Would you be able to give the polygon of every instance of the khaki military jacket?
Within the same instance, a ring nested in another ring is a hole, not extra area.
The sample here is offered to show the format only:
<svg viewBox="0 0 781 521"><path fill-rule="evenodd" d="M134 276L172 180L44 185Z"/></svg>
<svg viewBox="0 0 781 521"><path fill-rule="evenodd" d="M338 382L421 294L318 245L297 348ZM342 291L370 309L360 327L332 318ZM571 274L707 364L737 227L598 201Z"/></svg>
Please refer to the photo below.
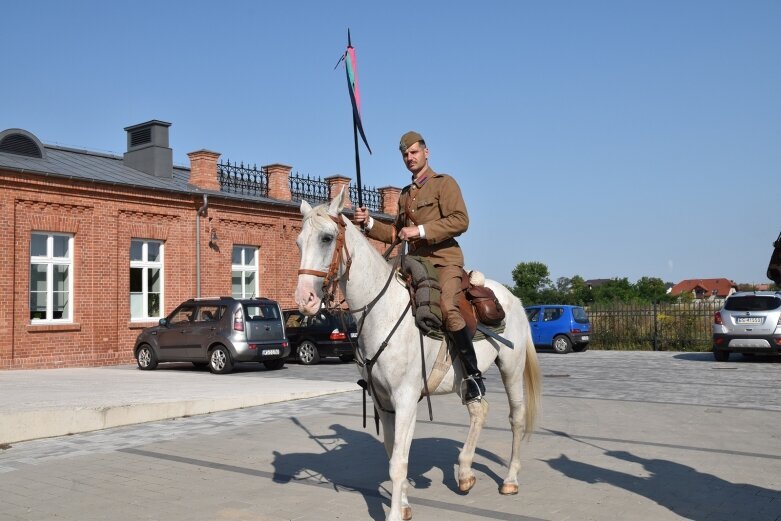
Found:
<svg viewBox="0 0 781 521"><path fill-rule="evenodd" d="M374 239L389 243L394 241L398 232L404 227L409 226L423 225L426 238L410 241L408 253L426 258L436 266L464 266L463 253L455 238L468 230L469 219L460 188L454 178L445 174L438 174L430 169L421 184L418 180L405 187L400 194L397 218L392 225L375 220L368 236Z"/></svg>

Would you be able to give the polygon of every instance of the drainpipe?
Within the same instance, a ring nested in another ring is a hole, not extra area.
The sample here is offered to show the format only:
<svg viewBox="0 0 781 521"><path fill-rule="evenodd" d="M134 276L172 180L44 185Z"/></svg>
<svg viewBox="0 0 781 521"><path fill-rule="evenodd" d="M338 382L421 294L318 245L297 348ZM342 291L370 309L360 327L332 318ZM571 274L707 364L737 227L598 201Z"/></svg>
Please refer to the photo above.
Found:
<svg viewBox="0 0 781 521"><path fill-rule="evenodd" d="M200 244L200 219L207 214L208 206L208 195L203 193L203 205L198 209L196 217L196 297L201 298L201 268L200 253L201 249Z"/></svg>

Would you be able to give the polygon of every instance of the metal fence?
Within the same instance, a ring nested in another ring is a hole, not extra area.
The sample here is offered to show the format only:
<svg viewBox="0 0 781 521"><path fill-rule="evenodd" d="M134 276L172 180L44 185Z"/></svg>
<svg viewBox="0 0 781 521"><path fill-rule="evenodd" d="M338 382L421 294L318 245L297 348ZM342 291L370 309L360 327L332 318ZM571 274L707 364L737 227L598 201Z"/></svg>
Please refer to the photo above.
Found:
<svg viewBox="0 0 781 521"><path fill-rule="evenodd" d="M266 168L234 163L227 161L223 163L218 163L218 178L221 191L244 195L268 197L268 173ZM330 201L330 196L328 183L319 177L303 176L297 173L289 176L289 183L292 200L297 201L305 200L312 205ZM374 212L382 212L383 204L382 194L378 190L362 185L362 200L365 207ZM350 184L349 189L350 200L356 205L358 200L358 186Z"/></svg>
<svg viewBox="0 0 781 521"><path fill-rule="evenodd" d="M297 201L304 200L311 204L317 204L330 201L329 187L327 182L318 177L302 176L298 173L290 176L289 180L292 199ZM365 185L362 188L362 200L365 207L372 211L378 212L382 212L382 195L378 190L370 188ZM354 205L357 205L358 199L358 186L350 184L349 189L349 196Z"/></svg>
<svg viewBox="0 0 781 521"><path fill-rule="evenodd" d="M641 304L616 303L612 304L595 304L586 308L593 328L591 344L596 349L630 349L684 351L707 351L712 347L711 327L714 313L721 308L723 300L698 300L689 302Z"/></svg>
<svg viewBox="0 0 781 521"><path fill-rule="evenodd" d="M362 198L363 206L372 211L377 212L382 212L383 204L381 193L377 190L370 188L363 184L362 191ZM354 205L358 205L358 187L355 185L350 185L350 198Z"/></svg>
<svg viewBox="0 0 781 521"><path fill-rule="evenodd" d="M218 178L221 191L229 192L243 195L268 197L268 178L266 169L264 167L258 168L255 166L244 166L243 162L239 165L234 162L232 165L229 160L225 163L218 163Z"/></svg>
<svg viewBox="0 0 781 521"><path fill-rule="evenodd" d="M304 177L297 173L289 177L290 188L292 199L297 201L304 200L313 205L329 201L329 188L327 182L318 177L314 178L309 176Z"/></svg>

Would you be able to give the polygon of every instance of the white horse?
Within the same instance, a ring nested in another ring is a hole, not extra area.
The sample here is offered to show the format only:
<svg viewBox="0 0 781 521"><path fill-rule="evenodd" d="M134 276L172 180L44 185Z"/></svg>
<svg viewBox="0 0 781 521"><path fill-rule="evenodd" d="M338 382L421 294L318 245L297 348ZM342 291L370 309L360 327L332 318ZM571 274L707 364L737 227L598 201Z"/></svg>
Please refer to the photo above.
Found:
<svg viewBox="0 0 781 521"><path fill-rule="evenodd" d="M304 222L296 242L302 254L295 300L301 312L313 315L321 306L326 288L337 280L348 305L358 322L363 318L359 339L358 365L364 379L371 381L372 396L383 427L384 444L390 460L390 476L392 483L392 499L387 521L411 520L412 514L407 497L408 457L416 421L417 407L423 387L423 379L419 331L407 306L410 299L408 291L392 274L392 268L354 225L342 213L345 198L343 192L329 203L312 208L305 200L300 204ZM512 433L512 452L507 476L499 490L501 494L517 494L518 488L517 475L520 469L520 448L522 439L533 431L535 419L540 407L541 374L526 315L520 301L502 285L493 281L485 282L494 291L507 315L503 335L514 343L514 349L490 339L475 342L475 349L480 370L485 371L493 361L497 363L509 402ZM470 427L467 439L458 459L458 487L465 493L476 483L472 463L477 442L488 411L485 399L469 403ZM455 362L433 394L461 393L463 373L460 363ZM440 341L424 337L425 363L429 372L439 351ZM387 345L372 365L371 374L361 362L373 359L387 340Z"/></svg>

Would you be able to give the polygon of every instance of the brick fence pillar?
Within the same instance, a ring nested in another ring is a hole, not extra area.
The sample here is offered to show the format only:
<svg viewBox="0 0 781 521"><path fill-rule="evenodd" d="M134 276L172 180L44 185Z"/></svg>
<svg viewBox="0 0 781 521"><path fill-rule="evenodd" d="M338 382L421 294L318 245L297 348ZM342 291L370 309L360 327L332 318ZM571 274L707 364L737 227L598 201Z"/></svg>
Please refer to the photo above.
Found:
<svg viewBox="0 0 781 521"><path fill-rule="evenodd" d="M350 178L339 175L335 175L325 178L325 180L328 184L329 190L329 199L332 199L339 194L340 190L344 189L347 197L345 204L345 208L352 208L352 203L350 200L350 192L349 188Z"/></svg>
<svg viewBox="0 0 781 521"><path fill-rule="evenodd" d="M401 190L397 187L387 186L378 189L382 198L382 213L390 215L396 215L398 211L398 207Z"/></svg>
<svg viewBox="0 0 781 521"><path fill-rule="evenodd" d="M190 178L189 183L201 189L219 191L220 187L217 170L217 161L221 154L213 151L202 149L187 154L190 160Z"/></svg>
<svg viewBox="0 0 781 521"><path fill-rule="evenodd" d="M292 167L284 164L271 164L265 166L268 178L268 197L279 200L290 201L292 198L289 178L292 171Z"/></svg>

